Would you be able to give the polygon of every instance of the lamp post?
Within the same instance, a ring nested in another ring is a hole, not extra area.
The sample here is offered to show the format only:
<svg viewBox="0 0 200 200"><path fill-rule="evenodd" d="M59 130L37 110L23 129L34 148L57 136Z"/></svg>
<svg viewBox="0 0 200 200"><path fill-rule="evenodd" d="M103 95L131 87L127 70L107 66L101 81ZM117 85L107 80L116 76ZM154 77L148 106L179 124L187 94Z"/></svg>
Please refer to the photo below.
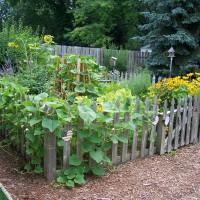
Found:
<svg viewBox="0 0 200 200"><path fill-rule="evenodd" d="M171 47L168 51L169 55L167 56L170 57L170 73L169 77L171 78L171 74L172 68L173 59L175 56L175 51L173 47Z"/></svg>

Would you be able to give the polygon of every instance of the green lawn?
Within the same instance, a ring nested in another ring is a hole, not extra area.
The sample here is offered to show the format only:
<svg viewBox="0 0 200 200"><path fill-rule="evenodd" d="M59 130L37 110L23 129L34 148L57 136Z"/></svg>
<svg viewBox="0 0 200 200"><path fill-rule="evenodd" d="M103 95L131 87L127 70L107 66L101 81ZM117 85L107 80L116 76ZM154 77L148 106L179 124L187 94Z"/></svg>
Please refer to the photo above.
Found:
<svg viewBox="0 0 200 200"><path fill-rule="evenodd" d="M0 187L0 200L8 200L4 193L2 191Z"/></svg>

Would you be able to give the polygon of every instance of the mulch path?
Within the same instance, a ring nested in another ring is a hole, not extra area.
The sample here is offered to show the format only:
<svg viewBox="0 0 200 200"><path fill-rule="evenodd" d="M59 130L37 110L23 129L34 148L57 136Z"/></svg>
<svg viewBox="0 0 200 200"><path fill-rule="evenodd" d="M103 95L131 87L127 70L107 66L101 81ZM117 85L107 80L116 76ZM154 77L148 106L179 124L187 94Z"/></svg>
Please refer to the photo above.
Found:
<svg viewBox="0 0 200 200"><path fill-rule="evenodd" d="M132 200L130 199L138 200L142 199L155 200L191 200L200 199L200 143L188 146L180 149L176 152L172 154L168 154L160 156L156 155L137 160L116 166L113 170L108 172L105 176L100 177L88 176L85 186L69 189L63 186L56 188L52 187L52 182L47 182L42 175L26 174L19 174L16 169L20 169L24 161L13 150L0 148L0 181L12 196L14 200L77 200Z"/></svg>

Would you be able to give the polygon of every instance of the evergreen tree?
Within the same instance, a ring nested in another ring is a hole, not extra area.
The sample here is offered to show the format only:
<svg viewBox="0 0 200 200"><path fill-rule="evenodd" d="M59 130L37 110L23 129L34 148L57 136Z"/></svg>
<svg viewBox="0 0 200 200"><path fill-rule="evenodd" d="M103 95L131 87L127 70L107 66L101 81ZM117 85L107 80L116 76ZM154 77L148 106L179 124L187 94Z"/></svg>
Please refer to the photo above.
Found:
<svg viewBox="0 0 200 200"><path fill-rule="evenodd" d="M0 0L0 32L2 29L2 25L3 23L9 15L10 13L10 7L7 1L5 0Z"/></svg>
<svg viewBox="0 0 200 200"><path fill-rule="evenodd" d="M181 66L185 66L191 64L200 64L200 0L189 0L191 1L183 0L142 0L145 6L146 11L143 13L147 20L146 24L140 26L140 29L147 33L144 37L138 37L144 42L151 45L152 50L152 54L149 60L149 64L160 69L169 69L169 64L168 51L171 46L173 46L176 52L176 57L174 58L174 62L173 66L174 70L179 68Z"/></svg>

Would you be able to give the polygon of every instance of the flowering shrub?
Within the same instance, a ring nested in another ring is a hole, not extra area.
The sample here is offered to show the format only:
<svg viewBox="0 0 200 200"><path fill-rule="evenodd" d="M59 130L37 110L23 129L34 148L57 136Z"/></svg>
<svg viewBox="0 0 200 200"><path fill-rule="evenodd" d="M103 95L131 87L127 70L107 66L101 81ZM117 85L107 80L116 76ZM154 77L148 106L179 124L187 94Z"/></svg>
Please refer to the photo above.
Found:
<svg viewBox="0 0 200 200"><path fill-rule="evenodd" d="M200 79L200 73L190 73L185 76L181 77L182 76L178 76L174 78L166 78L162 80L162 81L155 84L155 85L148 88L149 92L148 94L150 98L154 98L156 95L158 98L158 102L160 103L164 101L165 99L169 100L173 98L178 99L178 98L182 98L186 95L190 95L193 96L198 93L199 93Z"/></svg>

